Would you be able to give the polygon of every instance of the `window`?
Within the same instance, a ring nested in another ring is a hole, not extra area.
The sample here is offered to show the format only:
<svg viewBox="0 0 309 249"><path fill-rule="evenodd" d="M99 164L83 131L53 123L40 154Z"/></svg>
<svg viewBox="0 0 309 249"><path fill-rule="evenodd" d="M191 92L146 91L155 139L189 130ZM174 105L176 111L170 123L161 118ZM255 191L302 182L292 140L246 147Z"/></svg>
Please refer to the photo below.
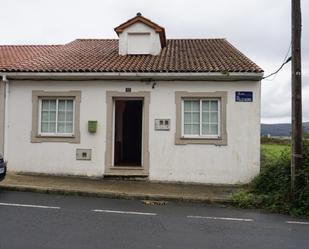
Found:
<svg viewBox="0 0 309 249"><path fill-rule="evenodd" d="M151 43L150 38L150 33L128 33L127 41L128 43L128 49L127 53L130 54L150 54L150 47Z"/></svg>
<svg viewBox="0 0 309 249"><path fill-rule="evenodd" d="M227 145L226 118L227 92L182 92L179 91L175 92L176 112L176 125L175 144L204 144Z"/></svg>
<svg viewBox="0 0 309 249"><path fill-rule="evenodd" d="M42 98L44 99L40 99L40 113L39 128L40 126L39 133L42 135L65 135L72 136L74 133L73 125L74 125L73 121L74 115L74 99L46 99Z"/></svg>
<svg viewBox="0 0 309 249"><path fill-rule="evenodd" d="M38 142L59 142L80 143L80 109L81 91L56 92L34 91L33 90L32 95L33 108L32 106L32 123L31 142L35 143Z"/></svg>
<svg viewBox="0 0 309 249"><path fill-rule="evenodd" d="M183 99L183 136L210 137L220 137L220 129L219 124L220 114L219 110L220 100L218 99L203 99L193 100Z"/></svg>

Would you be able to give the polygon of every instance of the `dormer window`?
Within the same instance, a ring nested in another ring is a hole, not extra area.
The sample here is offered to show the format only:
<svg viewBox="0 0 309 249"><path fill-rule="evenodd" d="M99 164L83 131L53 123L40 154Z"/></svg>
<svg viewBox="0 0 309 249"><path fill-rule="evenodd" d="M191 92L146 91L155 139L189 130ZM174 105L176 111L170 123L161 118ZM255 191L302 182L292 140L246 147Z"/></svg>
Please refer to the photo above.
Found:
<svg viewBox="0 0 309 249"><path fill-rule="evenodd" d="M128 33L127 42L127 53L130 54L151 54L151 34L150 32L146 33L140 33Z"/></svg>
<svg viewBox="0 0 309 249"><path fill-rule="evenodd" d="M131 19L126 22L115 28L115 30L119 37L119 55L156 55L160 54L162 48L166 46L166 41L165 32L164 28L154 23L150 20L144 17L138 12L137 16Z"/></svg>

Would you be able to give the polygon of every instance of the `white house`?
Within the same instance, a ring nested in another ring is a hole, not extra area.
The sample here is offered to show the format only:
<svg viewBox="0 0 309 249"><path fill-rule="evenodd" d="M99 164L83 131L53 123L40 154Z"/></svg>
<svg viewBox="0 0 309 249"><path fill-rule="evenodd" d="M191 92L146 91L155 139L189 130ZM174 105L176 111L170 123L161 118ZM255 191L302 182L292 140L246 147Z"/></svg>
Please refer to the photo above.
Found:
<svg viewBox="0 0 309 249"><path fill-rule="evenodd" d="M64 45L46 46L0 46L0 150L8 162L8 171L61 175L87 176L91 177L124 176L138 177L153 181L166 181L217 184L227 184L246 183L259 173L260 127L260 94L263 71L255 64L224 39L166 39L164 28L139 14L114 29L120 39L79 39Z"/></svg>

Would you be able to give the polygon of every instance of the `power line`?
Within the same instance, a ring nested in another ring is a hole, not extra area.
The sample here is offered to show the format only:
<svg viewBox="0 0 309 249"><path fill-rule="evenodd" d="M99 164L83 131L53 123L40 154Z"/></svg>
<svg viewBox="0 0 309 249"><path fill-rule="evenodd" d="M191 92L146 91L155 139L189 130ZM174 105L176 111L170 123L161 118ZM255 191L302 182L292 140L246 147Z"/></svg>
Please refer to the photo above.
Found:
<svg viewBox="0 0 309 249"><path fill-rule="evenodd" d="M288 50L283 60L283 62L281 66L274 72L262 78L265 79L266 79L274 75L277 75L279 72L284 66L286 64L291 61L292 57L290 57L292 56L288 57L290 53L291 47L291 42L288 49ZM271 81L273 80L277 77L272 78L274 79L268 80Z"/></svg>
<svg viewBox="0 0 309 249"><path fill-rule="evenodd" d="M278 74L278 73L284 66L286 64L290 61L291 61L292 57L290 57L277 69L279 70L277 70L273 73L271 73L271 74L264 77L261 79L266 79L274 75Z"/></svg>

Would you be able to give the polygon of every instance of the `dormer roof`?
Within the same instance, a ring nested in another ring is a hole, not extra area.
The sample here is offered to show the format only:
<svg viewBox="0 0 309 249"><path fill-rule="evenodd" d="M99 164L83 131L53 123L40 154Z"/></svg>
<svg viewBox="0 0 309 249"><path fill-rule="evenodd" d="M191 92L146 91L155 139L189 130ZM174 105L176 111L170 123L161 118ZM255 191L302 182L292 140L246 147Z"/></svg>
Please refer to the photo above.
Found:
<svg viewBox="0 0 309 249"><path fill-rule="evenodd" d="M159 25L155 23L149 19L145 18L139 11L136 16L132 18L121 24L115 28L114 29L117 34L118 35L124 31L125 29L134 24L139 22L144 24L151 28L160 35L161 48L164 48L166 45L166 40L165 29Z"/></svg>

